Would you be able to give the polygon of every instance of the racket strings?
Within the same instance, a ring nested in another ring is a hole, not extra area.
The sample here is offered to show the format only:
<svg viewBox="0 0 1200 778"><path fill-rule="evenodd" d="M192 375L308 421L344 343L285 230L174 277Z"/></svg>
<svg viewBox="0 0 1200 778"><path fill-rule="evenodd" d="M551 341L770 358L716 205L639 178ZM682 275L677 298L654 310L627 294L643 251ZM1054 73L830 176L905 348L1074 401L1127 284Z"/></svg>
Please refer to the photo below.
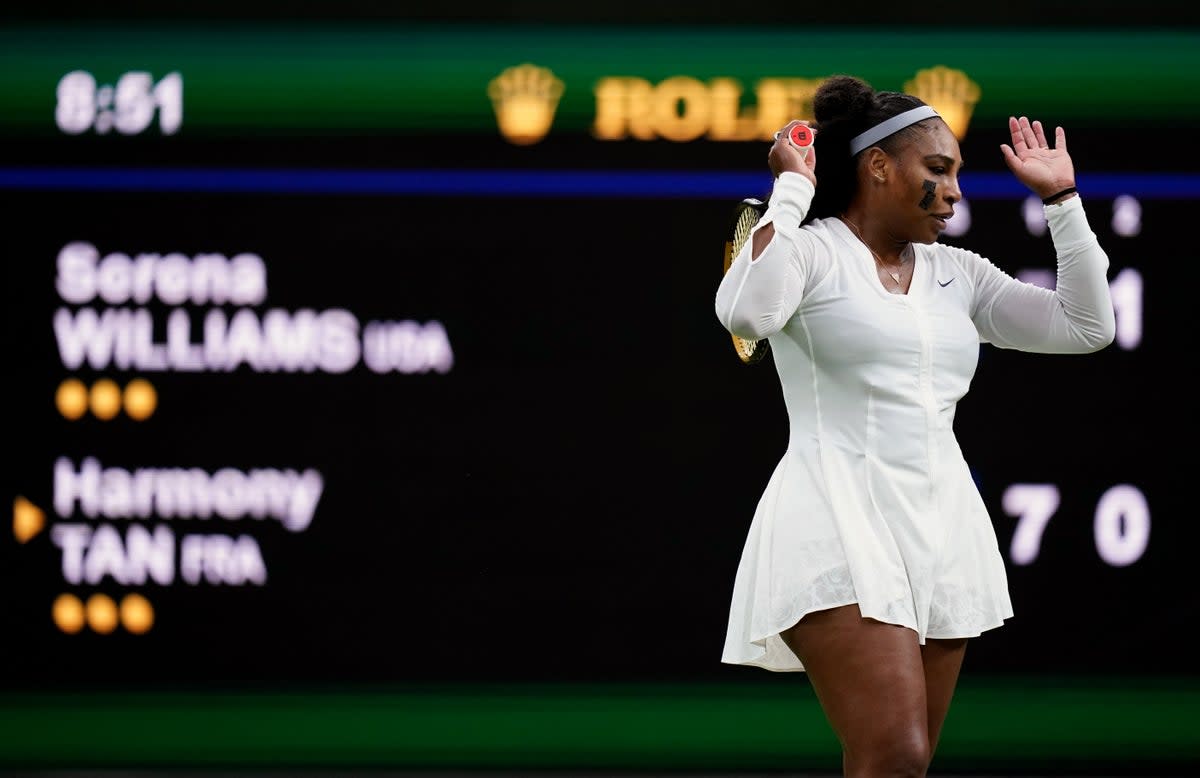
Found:
<svg viewBox="0 0 1200 778"><path fill-rule="evenodd" d="M732 239L726 243L724 270L727 272L733 260L739 253L765 210L766 204L759 200L751 198L741 202L737 207L732 233ZM742 363L751 364L759 361L767 354L769 343L765 340L758 341L745 339L731 334L734 346Z"/></svg>

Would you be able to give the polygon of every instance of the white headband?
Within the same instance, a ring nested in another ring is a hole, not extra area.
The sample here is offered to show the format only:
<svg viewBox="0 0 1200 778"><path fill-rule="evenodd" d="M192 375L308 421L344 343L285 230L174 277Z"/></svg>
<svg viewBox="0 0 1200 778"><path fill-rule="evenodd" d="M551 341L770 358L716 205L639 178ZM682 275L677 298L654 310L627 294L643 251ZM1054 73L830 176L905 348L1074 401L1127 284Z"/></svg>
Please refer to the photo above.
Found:
<svg viewBox="0 0 1200 778"><path fill-rule="evenodd" d="M850 152L852 156L873 145L890 135L921 120L939 116L931 106L923 105L898 114L878 124L855 137L850 142Z"/></svg>

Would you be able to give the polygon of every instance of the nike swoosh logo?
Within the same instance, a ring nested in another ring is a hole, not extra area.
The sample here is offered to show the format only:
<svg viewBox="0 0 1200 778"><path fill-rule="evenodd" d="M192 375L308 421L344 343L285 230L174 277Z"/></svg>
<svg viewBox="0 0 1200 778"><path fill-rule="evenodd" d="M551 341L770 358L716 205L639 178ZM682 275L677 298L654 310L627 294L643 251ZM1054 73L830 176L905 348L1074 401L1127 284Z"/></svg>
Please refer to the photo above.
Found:
<svg viewBox="0 0 1200 778"><path fill-rule="evenodd" d="M938 281L938 282L941 287L945 287L947 286L955 280L955 278L951 278L949 281L943 282L939 280Z"/></svg>

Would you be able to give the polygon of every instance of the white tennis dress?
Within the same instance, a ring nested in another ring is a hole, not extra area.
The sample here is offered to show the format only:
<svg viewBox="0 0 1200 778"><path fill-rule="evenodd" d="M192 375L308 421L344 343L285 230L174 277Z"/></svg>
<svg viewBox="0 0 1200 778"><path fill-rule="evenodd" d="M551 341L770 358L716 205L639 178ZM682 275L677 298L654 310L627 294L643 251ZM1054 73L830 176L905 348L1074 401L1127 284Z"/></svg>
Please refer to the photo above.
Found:
<svg viewBox="0 0 1200 778"><path fill-rule="evenodd" d="M765 487L750 526L735 579L722 662L783 671L805 670L778 635L810 612L857 602L863 616L912 628L920 639L976 636L1012 616L1006 573L993 526L953 432L956 404L968 390L977 366L980 343L1041 353L1088 353L1109 345L1116 330L1107 277L1109 260L1090 228L1079 196L1044 208L1059 262L1056 291L1017 281L975 252L942 244L916 244L912 279L907 295L889 293L880 282L872 253L839 218L824 218L800 227L815 190L804 176L786 171L778 177L768 209L754 229L773 221L776 235L754 262L748 239L720 283L715 304L717 317L730 332L747 339L768 339L783 391L790 429L788 446Z"/></svg>

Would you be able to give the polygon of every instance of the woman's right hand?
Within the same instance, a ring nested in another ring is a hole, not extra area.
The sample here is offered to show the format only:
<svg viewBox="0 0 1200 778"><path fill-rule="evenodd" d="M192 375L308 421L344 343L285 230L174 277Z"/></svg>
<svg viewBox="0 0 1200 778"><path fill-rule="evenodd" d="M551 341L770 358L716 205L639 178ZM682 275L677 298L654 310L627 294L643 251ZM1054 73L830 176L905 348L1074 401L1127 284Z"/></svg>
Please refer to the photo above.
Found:
<svg viewBox="0 0 1200 778"><path fill-rule="evenodd" d="M777 178L783 172L795 172L807 177L815 187L816 183L815 171L816 157L815 139L817 131L812 129L814 143L808 147L806 152L793 145L788 138L791 128L796 125L809 126L809 122L802 120L792 120L779 131L768 155L768 162L773 176Z"/></svg>

